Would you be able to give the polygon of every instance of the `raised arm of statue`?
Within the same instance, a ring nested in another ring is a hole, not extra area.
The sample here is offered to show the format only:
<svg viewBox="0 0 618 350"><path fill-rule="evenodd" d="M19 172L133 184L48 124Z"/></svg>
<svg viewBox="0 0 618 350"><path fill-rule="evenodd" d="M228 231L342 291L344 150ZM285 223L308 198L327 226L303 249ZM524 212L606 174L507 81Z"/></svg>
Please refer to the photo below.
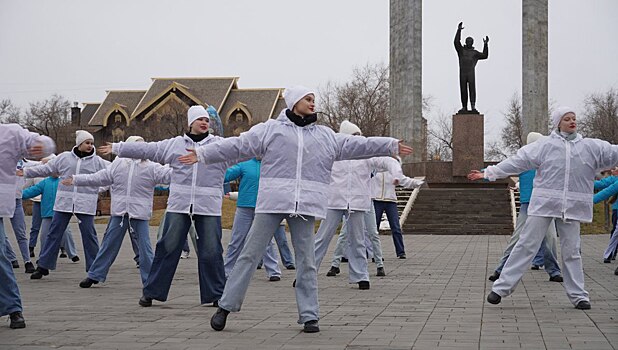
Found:
<svg viewBox="0 0 618 350"><path fill-rule="evenodd" d="M463 50L463 48L461 44L461 32L463 28L463 22L460 22L454 39L454 45L456 50L458 54L461 54Z"/></svg>
<svg viewBox="0 0 618 350"><path fill-rule="evenodd" d="M488 46L489 38L487 35L484 40L483 38L484 46L482 54L479 55L478 59L482 60L483 59L487 59L488 57Z"/></svg>

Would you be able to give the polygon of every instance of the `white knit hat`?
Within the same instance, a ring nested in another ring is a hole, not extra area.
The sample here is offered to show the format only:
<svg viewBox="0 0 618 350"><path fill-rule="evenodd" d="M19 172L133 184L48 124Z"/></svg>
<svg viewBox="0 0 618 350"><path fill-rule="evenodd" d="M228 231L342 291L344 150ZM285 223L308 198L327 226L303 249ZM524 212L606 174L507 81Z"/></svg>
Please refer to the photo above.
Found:
<svg viewBox="0 0 618 350"><path fill-rule="evenodd" d="M571 113L575 114L574 110L572 108L564 106L561 106L556 109L552 114L552 124L554 128L558 128L558 126L561 120L567 113Z"/></svg>
<svg viewBox="0 0 618 350"><path fill-rule="evenodd" d="M292 111L296 103L306 96L312 93L315 97L315 92L303 86L296 86L285 89L284 97L286 104L287 108Z"/></svg>
<svg viewBox="0 0 618 350"><path fill-rule="evenodd" d="M144 142L144 141L143 137L139 136L129 136L126 140L126 142Z"/></svg>
<svg viewBox="0 0 618 350"><path fill-rule="evenodd" d="M91 140L94 142L94 138L92 134L85 130L77 130L76 133L76 146L78 146L85 141L90 139Z"/></svg>
<svg viewBox="0 0 618 350"><path fill-rule="evenodd" d="M353 135L354 133L358 133L362 135L360 128L356 125L348 121L349 120L344 120L340 125L339 129L339 133Z"/></svg>
<svg viewBox="0 0 618 350"><path fill-rule="evenodd" d="M543 137L543 135L539 133L535 132L530 132L527 136L526 144L530 144L534 142Z"/></svg>
<svg viewBox="0 0 618 350"><path fill-rule="evenodd" d="M196 119L205 117L206 118L210 121L209 115L205 108L203 106L199 105L195 105L190 107L187 113L188 117L188 126L192 126L191 125Z"/></svg>

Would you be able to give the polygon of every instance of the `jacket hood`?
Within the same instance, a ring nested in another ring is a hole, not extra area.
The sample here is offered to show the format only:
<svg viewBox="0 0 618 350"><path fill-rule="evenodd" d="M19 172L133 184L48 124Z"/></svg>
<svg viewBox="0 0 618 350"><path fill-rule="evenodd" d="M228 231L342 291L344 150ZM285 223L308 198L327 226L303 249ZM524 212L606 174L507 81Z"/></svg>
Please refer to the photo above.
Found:
<svg viewBox="0 0 618 350"><path fill-rule="evenodd" d="M213 138L214 137L210 132L209 135L202 140L196 143L199 145L203 145L207 143L207 140L209 140ZM192 143L194 142L190 137L185 134L181 135L183 136L184 140Z"/></svg>
<svg viewBox="0 0 618 350"><path fill-rule="evenodd" d="M97 147L93 146L93 150L92 154L89 155L82 158L83 159L88 159L94 157L96 154L96 148ZM75 153L75 148L76 150L78 146L74 146L71 150L70 152L74 157L79 158Z"/></svg>
<svg viewBox="0 0 618 350"><path fill-rule="evenodd" d="M288 109L283 109L275 120L282 122L285 124L296 126L291 120L287 117L286 112ZM316 122L306 125L305 128L315 126L317 121Z"/></svg>
<svg viewBox="0 0 618 350"><path fill-rule="evenodd" d="M564 139L559 133L557 129L549 135L550 137L564 140ZM579 132L574 139L569 142L578 142L582 140L583 138Z"/></svg>

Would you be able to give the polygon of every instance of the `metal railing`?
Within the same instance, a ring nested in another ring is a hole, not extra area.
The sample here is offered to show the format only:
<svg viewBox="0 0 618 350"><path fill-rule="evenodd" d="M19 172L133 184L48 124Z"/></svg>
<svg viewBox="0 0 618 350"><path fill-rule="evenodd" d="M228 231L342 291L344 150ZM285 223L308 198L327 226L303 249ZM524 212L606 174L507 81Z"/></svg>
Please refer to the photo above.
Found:
<svg viewBox="0 0 618 350"><path fill-rule="evenodd" d="M404 227L403 226L411 210L420 190L422 186L421 187L415 188L412 192L407 202L405 207L402 212L399 218L400 227ZM425 180L425 177L415 177L415 179L421 180Z"/></svg>

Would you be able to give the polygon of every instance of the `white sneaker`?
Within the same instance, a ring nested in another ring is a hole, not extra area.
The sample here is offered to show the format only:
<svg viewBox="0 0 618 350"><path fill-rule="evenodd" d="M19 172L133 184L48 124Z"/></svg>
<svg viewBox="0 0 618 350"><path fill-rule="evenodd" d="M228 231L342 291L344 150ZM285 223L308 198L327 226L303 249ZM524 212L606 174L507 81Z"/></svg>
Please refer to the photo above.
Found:
<svg viewBox="0 0 618 350"><path fill-rule="evenodd" d="M182 251L181 256L180 258L183 259L188 259L189 257L190 252L188 251Z"/></svg>

